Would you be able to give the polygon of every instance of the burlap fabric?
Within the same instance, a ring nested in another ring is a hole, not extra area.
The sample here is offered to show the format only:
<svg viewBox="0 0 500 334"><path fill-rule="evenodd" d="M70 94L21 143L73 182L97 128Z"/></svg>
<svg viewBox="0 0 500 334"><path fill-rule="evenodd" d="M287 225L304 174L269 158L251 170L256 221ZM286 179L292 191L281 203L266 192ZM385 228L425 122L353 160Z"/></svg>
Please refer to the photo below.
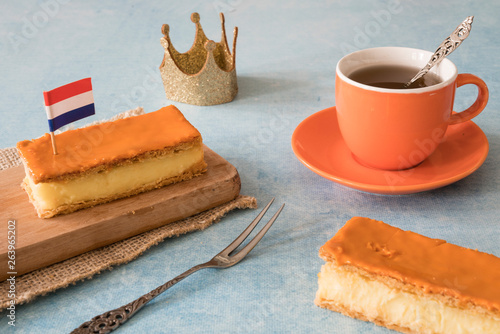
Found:
<svg viewBox="0 0 500 334"><path fill-rule="evenodd" d="M227 213L234 209L257 208L256 198L240 195L236 199L212 209L193 216L158 228L110 245L91 251L69 259L35 271L16 277L16 304L26 303L38 296L44 295L82 280L89 279L102 271L133 260L151 247L163 241L164 239L174 237L194 231L202 230L217 222ZM0 170L17 166L22 164L15 148L0 149ZM8 296L9 282L4 280L0 285L0 310L8 307L10 303ZM142 107L119 115L114 118L121 118L142 113Z"/></svg>

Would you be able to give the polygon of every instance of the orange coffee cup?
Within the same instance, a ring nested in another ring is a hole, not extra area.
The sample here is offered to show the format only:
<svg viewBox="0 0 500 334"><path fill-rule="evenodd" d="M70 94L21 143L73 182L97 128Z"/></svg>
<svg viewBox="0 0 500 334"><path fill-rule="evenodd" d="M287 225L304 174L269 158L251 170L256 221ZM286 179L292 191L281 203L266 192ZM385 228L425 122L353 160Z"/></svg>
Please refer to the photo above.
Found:
<svg viewBox="0 0 500 334"><path fill-rule="evenodd" d="M485 82L473 74L459 74L455 65L447 58L430 70L440 78L440 83L421 88L399 89L379 88L354 81L348 77L357 70L370 66L410 66L416 69L415 73L427 63L433 52L401 47L381 47L358 51L343 57L338 63L336 69L336 87L335 92L337 117L340 130L346 144L358 162L375 168L387 170L399 170L414 167L429 157L443 140L447 127L467 121L478 115L487 105L489 93ZM467 109L457 113L452 112L456 88L467 84L472 84L478 86L478 94L474 103Z"/></svg>

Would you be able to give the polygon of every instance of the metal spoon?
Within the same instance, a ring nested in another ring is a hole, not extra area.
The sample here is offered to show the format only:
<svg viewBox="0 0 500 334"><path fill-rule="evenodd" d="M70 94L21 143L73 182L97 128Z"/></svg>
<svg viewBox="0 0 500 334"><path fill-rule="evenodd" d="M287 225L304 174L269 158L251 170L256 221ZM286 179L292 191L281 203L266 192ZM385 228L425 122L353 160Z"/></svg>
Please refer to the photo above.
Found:
<svg viewBox="0 0 500 334"><path fill-rule="evenodd" d="M439 64L444 58L455 50L468 36L470 32L474 16L468 16L453 32L453 33L444 40L440 45L435 52L431 57L428 63L408 82L404 86L404 88L407 88L413 83L424 75L435 65Z"/></svg>

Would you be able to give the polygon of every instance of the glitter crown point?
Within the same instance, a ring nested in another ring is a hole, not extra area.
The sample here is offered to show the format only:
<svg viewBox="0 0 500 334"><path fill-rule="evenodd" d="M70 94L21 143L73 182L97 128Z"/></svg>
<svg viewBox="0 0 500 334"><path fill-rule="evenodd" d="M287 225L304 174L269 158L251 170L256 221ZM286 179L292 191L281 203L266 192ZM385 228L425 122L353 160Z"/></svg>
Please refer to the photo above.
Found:
<svg viewBox="0 0 500 334"><path fill-rule="evenodd" d="M165 50L163 61L160 66L160 70L167 98L174 101L197 105L215 105L232 101L238 92L235 64L236 43L238 28L234 27L232 54L227 43L224 14L220 13L222 31L221 42L215 42L207 38L200 23L200 17L198 13L191 14L191 20L196 26L195 38L192 47L185 53L178 52L174 47L169 36L169 26L164 24L161 30L164 36L160 41Z"/></svg>

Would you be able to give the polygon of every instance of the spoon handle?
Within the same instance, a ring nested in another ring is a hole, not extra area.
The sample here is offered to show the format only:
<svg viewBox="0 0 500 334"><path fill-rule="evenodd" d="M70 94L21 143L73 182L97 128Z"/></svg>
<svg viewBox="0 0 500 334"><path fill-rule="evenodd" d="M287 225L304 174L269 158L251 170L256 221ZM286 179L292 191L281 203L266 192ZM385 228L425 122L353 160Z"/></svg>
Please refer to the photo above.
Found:
<svg viewBox="0 0 500 334"><path fill-rule="evenodd" d="M455 50L468 36L470 32L474 16L468 16L439 46L428 62L409 82L405 84L405 88L407 88L414 82L420 78L424 75L434 66L440 63L444 58Z"/></svg>

